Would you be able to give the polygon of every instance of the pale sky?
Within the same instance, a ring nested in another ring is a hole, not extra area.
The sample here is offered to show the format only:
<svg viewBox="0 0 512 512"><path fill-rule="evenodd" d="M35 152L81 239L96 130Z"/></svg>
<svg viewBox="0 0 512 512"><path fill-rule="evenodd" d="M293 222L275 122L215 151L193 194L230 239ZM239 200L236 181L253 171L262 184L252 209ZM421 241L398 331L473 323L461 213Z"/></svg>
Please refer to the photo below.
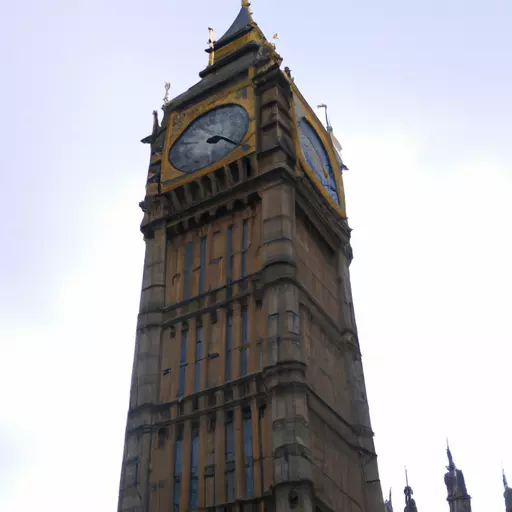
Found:
<svg viewBox="0 0 512 512"><path fill-rule="evenodd" d="M475 512L503 512L501 461L512 477L512 422L510 405L512 250L509 206L512 192L511 99L512 2L508 0L368 0L362 3L351 0L253 0L254 17L268 37L279 31L278 49L310 104L327 103L336 134L345 149L347 206L353 234L352 284L383 490L393 487L395 510L403 510L404 464L420 511L448 511L444 484L445 438L449 437L456 463L464 472ZM2 63L0 134L1 203L4 241L0 258L0 386L0 511L110 512L116 509L144 251L139 226L150 149L138 142L152 130L151 111L162 104L164 80L171 80L173 96L194 84L207 62L208 25L221 37L239 10L240 0L207 1L27 0L4 3L0 20L0 55Z"/></svg>

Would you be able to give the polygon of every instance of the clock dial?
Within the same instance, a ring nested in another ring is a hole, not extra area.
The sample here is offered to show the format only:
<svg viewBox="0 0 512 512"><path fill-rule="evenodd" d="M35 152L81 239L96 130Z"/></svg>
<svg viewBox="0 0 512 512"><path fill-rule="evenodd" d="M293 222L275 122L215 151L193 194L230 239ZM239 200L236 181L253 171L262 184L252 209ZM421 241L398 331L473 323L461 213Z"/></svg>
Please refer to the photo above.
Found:
<svg viewBox="0 0 512 512"><path fill-rule="evenodd" d="M171 148L169 154L169 161L175 168L183 172L191 173L207 167L231 153L243 140L249 128L249 114L242 106L235 104L229 104L213 109L194 120L185 130Z"/></svg>
<svg viewBox="0 0 512 512"><path fill-rule="evenodd" d="M299 136L302 152L306 160L315 173L325 189L333 200L339 205L339 200L333 168L324 145L314 129L306 119L302 118L299 123Z"/></svg>

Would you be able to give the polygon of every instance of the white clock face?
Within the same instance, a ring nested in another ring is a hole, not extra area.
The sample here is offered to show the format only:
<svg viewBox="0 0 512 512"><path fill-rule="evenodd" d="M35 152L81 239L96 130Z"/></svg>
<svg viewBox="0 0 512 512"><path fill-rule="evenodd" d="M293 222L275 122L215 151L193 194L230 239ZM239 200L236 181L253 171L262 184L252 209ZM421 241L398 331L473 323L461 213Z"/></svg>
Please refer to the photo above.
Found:
<svg viewBox="0 0 512 512"><path fill-rule="evenodd" d="M226 156L241 144L249 128L249 114L242 106L235 104L231 104L218 107L204 114L192 122L173 145L169 153L169 162L177 169L183 172L191 173L207 167Z"/></svg>

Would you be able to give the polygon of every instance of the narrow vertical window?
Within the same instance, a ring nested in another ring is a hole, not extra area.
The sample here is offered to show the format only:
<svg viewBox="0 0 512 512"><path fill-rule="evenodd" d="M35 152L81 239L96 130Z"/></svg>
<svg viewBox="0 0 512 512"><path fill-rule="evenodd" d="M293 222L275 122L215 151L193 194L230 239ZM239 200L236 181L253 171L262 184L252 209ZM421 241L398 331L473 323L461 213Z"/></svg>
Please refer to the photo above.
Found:
<svg viewBox="0 0 512 512"><path fill-rule="evenodd" d="M226 494L227 502L233 502L235 499L235 495L234 488L235 484L234 475L234 471L228 471L226 474Z"/></svg>
<svg viewBox="0 0 512 512"><path fill-rule="evenodd" d="M250 498L254 496L253 454L253 450L252 445L253 441L252 430L252 426L251 409L246 407L243 411L243 425L244 447L244 458L245 474L246 496Z"/></svg>
<svg viewBox="0 0 512 512"><path fill-rule="evenodd" d="M229 411L226 413L225 436L225 456L226 462L234 461L234 432L233 411Z"/></svg>
<svg viewBox="0 0 512 512"><path fill-rule="evenodd" d="M200 386L200 375L202 352L202 344L203 330L202 326L198 326L196 332L196 341L195 360L195 364L194 387L194 393L199 392Z"/></svg>
<svg viewBox="0 0 512 512"><path fill-rule="evenodd" d="M226 248L226 279L228 286L232 281L232 226L229 226L227 231Z"/></svg>
<svg viewBox="0 0 512 512"><path fill-rule="evenodd" d="M185 388L185 380L186 362L187 336L188 332L185 326L183 326L182 329L181 339L180 358L179 383L178 381L178 392L177 394L178 398L182 398L184 396Z"/></svg>
<svg viewBox="0 0 512 512"><path fill-rule="evenodd" d="M247 262L248 240L248 222L246 219L243 223L242 244L242 251L241 258L242 256L241 267L241 277L245 277L247 273Z"/></svg>
<svg viewBox="0 0 512 512"><path fill-rule="evenodd" d="M230 312L227 316L226 329L226 337L225 360L225 381L227 382L231 380L231 360L232 338L232 315Z"/></svg>
<svg viewBox="0 0 512 512"><path fill-rule="evenodd" d="M181 486L182 464L183 425L177 425L177 432L175 446L174 480L173 485L173 512L178 512L180 503L181 495Z"/></svg>
<svg viewBox="0 0 512 512"><path fill-rule="evenodd" d="M191 279L192 255L192 242L188 242L186 246L185 262L184 283L184 300L186 300L190 297Z"/></svg>
<svg viewBox="0 0 512 512"><path fill-rule="evenodd" d="M263 460L263 445L264 427L265 405L259 407L258 412L258 455L261 461ZM264 479L264 471L263 464L260 464L260 480L263 485Z"/></svg>
<svg viewBox="0 0 512 512"><path fill-rule="evenodd" d="M242 333L241 356L241 376L245 376L248 371L248 313L247 309L242 309Z"/></svg>
<svg viewBox="0 0 512 512"><path fill-rule="evenodd" d="M226 472L226 496L227 502L233 502L235 499L235 485L234 462L234 434L233 415L233 411L228 411L226 414L225 437L225 450Z"/></svg>
<svg viewBox="0 0 512 512"><path fill-rule="evenodd" d="M204 293L205 289L205 278L206 256L206 251L207 237L202 237L200 241L200 264L199 287L199 294Z"/></svg>
<svg viewBox="0 0 512 512"><path fill-rule="evenodd" d="M192 511L196 510L198 506L198 462L199 440L199 428L197 425L193 425L192 430L191 455L191 469L190 480L189 503L189 510Z"/></svg>

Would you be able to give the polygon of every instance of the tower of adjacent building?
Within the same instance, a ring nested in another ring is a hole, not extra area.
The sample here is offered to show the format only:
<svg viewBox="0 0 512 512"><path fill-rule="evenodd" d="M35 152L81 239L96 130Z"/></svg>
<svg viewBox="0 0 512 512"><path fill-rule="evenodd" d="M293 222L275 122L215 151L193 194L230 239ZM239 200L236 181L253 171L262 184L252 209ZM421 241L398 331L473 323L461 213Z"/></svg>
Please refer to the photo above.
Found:
<svg viewBox="0 0 512 512"><path fill-rule="evenodd" d="M219 40L210 42L208 65L195 86L165 104L161 123L156 114L152 134L143 140L152 148L141 224L146 250L119 498L118 512L185 512L197 510L244 512L318 511L383 512L383 504L351 293L349 269L352 257L341 173L345 167L331 137L299 91L288 69L281 71L281 58L253 19L245 0L235 22Z"/></svg>
<svg viewBox="0 0 512 512"><path fill-rule="evenodd" d="M446 468L448 470L444 478L448 494L447 499L450 508L450 512L471 512L471 498L467 491L463 474L461 470L457 469L452 456L449 446L447 449L447 453L449 464Z"/></svg>
<svg viewBox="0 0 512 512"><path fill-rule="evenodd" d="M512 512L512 489L509 487L507 479L505 473L505 471L503 471L503 482L504 488L505 508L506 512Z"/></svg>

